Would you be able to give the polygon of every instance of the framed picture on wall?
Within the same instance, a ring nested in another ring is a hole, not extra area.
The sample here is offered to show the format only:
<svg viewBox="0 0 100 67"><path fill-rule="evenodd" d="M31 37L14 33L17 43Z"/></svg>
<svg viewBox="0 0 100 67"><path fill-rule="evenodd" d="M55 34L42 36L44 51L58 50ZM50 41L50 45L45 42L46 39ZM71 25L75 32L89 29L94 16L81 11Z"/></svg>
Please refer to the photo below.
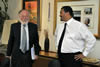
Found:
<svg viewBox="0 0 100 67"><path fill-rule="evenodd" d="M30 13L30 22L31 22L38 25L38 30L41 30L41 0L23 0L23 9L25 9L29 11Z"/></svg>
<svg viewBox="0 0 100 67"><path fill-rule="evenodd" d="M74 17L73 18L79 21L81 21L81 11L79 10L77 11L73 11L74 15Z"/></svg>
<svg viewBox="0 0 100 67"><path fill-rule="evenodd" d="M54 8L56 8L55 11L55 19L54 23L55 21L54 26L55 28L57 24L61 23L59 15L60 15L60 11L63 6L71 6L73 10L74 14L74 17L73 18L87 25L88 29L93 33L95 37L100 38L100 20L99 18L100 14L100 10L99 12L100 8L98 8L98 4L93 2L90 3L90 1L82 1L85 3L80 3L80 1L74 2L76 1L68 1L68 2L64 0L65 1L61 0L63 1L59 0L57 2L56 0L56 5L58 5ZM88 21L88 24L84 23Z"/></svg>
<svg viewBox="0 0 100 67"><path fill-rule="evenodd" d="M92 8L85 8L84 11L85 14L92 14Z"/></svg>

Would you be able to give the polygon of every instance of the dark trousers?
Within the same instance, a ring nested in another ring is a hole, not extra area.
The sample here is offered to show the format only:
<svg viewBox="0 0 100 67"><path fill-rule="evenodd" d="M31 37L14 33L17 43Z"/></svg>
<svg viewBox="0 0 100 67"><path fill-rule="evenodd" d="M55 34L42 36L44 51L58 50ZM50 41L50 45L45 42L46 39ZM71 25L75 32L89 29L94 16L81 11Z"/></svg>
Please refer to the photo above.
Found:
<svg viewBox="0 0 100 67"><path fill-rule="evenodd" d="M58 54L58 58L60 62L61 67L82 67L82 60L77 60L77 62L74 58L74 57L76 54L80 54L80 52L76 52L78 53L62 53Z"/></svg>

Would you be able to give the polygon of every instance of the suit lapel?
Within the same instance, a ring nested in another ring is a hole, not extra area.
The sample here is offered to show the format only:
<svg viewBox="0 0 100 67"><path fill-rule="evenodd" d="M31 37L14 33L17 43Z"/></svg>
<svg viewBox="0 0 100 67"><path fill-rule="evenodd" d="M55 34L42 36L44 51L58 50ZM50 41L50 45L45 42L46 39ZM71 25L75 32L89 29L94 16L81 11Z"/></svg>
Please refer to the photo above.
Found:
<svg viewBox="0 0 100 67"><path fill-rule="evenodd" d="M30 36L31 32L30 33L31 29L30 23L28 23L28 28L29 34L29 38L30 40Z"/></svg>
<svg viewBox="0 0 100 67"><path fill-rule="evenodd" d="M17 29L17 34L15 35L18 35L20 41L21 37L21 24L22 23L18 22Z"/></svg>

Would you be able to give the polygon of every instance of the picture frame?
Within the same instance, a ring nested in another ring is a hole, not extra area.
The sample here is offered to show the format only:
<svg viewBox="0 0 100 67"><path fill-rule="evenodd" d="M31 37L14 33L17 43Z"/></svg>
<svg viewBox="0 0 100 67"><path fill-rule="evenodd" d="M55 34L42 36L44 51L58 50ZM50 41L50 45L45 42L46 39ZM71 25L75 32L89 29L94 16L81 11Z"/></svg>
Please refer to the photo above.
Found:
<svg viewBox="0 0 100 67"><path fill-rule="evenodd" d="M30 22L35 23L33 24L37 24L39 32L40 30L41 32L41 19L42 21L41 15L42 11L41 13L42 9L41 10L42 5L41 7L42 1L40 0L23 0L22 10L23 9L25 9L29 11L30 13Z"/></svg>
<svg viewBox="0 0 100 67"><path fill-rule="evenodd" d="M74 11L76 11L73 13L76 13L76 17L74 18L77 18L79 20L80 17L80 21L84 23L84 22L86 19L87 17L90 21L90 27L87 28L93 33L96 38L100 38L100 18L99 20L100 14L100 7L98 7L97 8L97 3L92 2L88 1L84 1L80 0L83 2L85 2L83 4L79 2L81 1L79 0L73 0L69 1L69 0L68 1L64 0L56 0L55 3L56 7L55 5L54 14L55 14L54 17L55 18L54 23L54 27L53 31L55 32L56 26L60 21L59 22L60 19L59 14L60 16L60 11L62 6L71 6L73 10ZM80 12L81 10L81 17L80 15L79 11ZM100 6L100 4L98 5ZM97 11L94 11L95 10ZM98 18L95 18L96 17Z"/></svg>

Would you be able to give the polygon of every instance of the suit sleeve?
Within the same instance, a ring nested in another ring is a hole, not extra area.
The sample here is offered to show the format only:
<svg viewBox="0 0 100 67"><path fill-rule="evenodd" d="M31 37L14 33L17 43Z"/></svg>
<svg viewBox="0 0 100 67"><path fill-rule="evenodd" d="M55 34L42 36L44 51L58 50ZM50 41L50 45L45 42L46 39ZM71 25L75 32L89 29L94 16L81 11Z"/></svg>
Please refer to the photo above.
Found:
<svg viewBox="0 0 100 67"><path fill-rule="evenodd" d="M7 56L11 56L12 51L13 47L14 38L13 25L11 25L10 35L9 38L7 48Z"/></svg>
<svg viewBox="0 0 100 67"><path fill-rule="evenodd" d="M37 25L36 24L35 35L35 41L34 41L35 53L37 55L39 55L39 50L40 52L41 48L39 44L39 38L37 29Z"/></svg>

